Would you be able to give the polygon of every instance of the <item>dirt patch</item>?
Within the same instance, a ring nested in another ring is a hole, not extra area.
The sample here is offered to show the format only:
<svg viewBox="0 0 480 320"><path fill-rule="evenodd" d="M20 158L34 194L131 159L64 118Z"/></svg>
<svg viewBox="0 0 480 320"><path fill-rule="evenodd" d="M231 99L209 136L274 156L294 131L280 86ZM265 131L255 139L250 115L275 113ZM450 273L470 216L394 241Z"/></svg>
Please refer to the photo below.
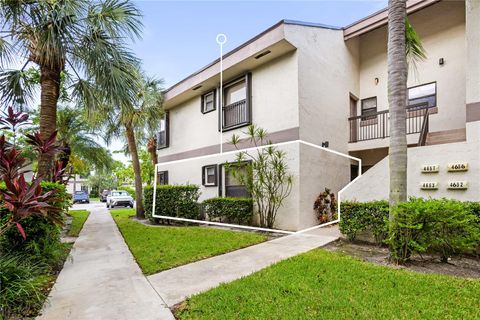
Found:
<svg viewBox="0 0 480 320"><path fill-rule="evenodd" d="M480 260L478 257L466 256L458 256L453 258L447 263L441 262L438 257L429 255L418 256L414 256L410 262L402 266L391 263L388 258L390 253L387 248L365 243L351 242L342 239L326 245L324 249L331 251L336 251L373 263L399 269L405 269L422 273L435 273L455 276L469 278L480 278Z"/></svg>

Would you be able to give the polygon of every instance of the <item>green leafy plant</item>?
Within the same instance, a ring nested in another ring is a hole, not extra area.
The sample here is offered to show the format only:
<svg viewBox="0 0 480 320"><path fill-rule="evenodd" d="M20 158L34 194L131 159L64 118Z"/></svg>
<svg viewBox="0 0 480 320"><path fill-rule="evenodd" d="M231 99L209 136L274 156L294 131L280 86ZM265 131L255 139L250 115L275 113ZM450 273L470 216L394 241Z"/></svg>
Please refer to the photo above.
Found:
<svg viewBox="0 0 480 320"><path fill-rule="evenodd" d="M453 254L463 252L473 252L480 244L480 226L478 217L469 210L467 205L459 201L443 199L433 199L427 200L419 198L412 198L407 202L399 204L393 208L394 218L389 227L389 235L386 241L390 248L392 258L399 263L403 263L409 260L413 254L420 254L426 252L438 253L442 261L446 263Z"/></svg>
<svg viewBox="0 0 480 320"><path fill-rule="evenodd" d="M314 209L317 215L317 218L321 224L327 222L337 219L337 203L336 198L334 193L332 193L330 189L326 188L323 192L321 192L314 203L313 209Z"/></svg>
<svg viewBox="0 0 480 320"><path fill-rule="evenodd" d="M54 203L58 200L57 195L54 190L45 192L41 187L42 177L33 177L30 183L26 183L25 174L28 172L24 168L26 160L15 147L7 142L4 134L0 138L0 177L6 187L0 189L0 196L3 202L3 207L8 210L2 212L0 228L0 236L15 226L24 239L26 239L25 231L21 223L25 219L32 216L41 216L47 219L52 223L61 225L63 221L60 208L49 203ZM42 139L39 133L26 134L28 144L32 145L38 154L56 154L59 150L55 143L56 139L56 135L55 131L48 139ZM14 112L12 107L8 107L8 112L4 113L5 117L0 118L0 123L4 125L3 129L7 129L13 132L14 141L16 141L16 133L18 128L28 120L28 116L19 112ZM63 170L61 167L57 167L58 170L54 170L53 175L61 180Z"/></svg>
<svg viewBox="0 0 480 320"><path fill-rule="evenodd" d="M0 257L0 319L24 319L35 315L30 314L32 311L40 309L46 297L45 287L51 279L47 274L47 266L40 262L34 262L23 254L17 252L14 254L7 254L3 253Z"/></svg>
<svg viewBox="0 0 480 320"><path fill-rule="evenodd" d="M218 197L205 200L203 203L204 209L208 219L227 223L246 224L251 224L253 216L253 200L250 198L240 198Z"/></svg>
<svg viewBox="0 0 480 320"><path fill-rule="evenodd" d="M244 133L247 137L242 140L239 136L233 135L230 143L234 145L238 151L241 147L240 144L244 141L254 145L256 147L265 146L262 148L257 148L256 151L240 151L237 155L234 163L227 163L225 167L227 171L233 175L246 189L253 198L256 205L255 209L258 214L261 227L273 228L278 211L291 192L293 183L293 176L289 173L286 161L286 153L271 145L271 141L267 140L267 133L264 129L256 127L255 125L250 125Z"/></svg>
<svg viewBox="0 0 480 320"><path fill-rule="evenodd" d="M372 232L377 243L381 243L385 237L387 232L387 223L389 212L389 205L387 201L358 202L350 201L346 201L341 203L341 219L339 223L340 231L351 241L355 240L357 236L360 232Z"/></svg>
<svg viewBox="0 0 480 320"><path fill-rule="evenodd" d="M199 188L197 185L157 185L156 196L156 203L155 214L158 215L195 219L200 219L200 212L198 203L198 199L200 195ZM144 188L144 199L147 217L153 222L158 222L158 219L152 217L154 188L149 186Z"/></svg>

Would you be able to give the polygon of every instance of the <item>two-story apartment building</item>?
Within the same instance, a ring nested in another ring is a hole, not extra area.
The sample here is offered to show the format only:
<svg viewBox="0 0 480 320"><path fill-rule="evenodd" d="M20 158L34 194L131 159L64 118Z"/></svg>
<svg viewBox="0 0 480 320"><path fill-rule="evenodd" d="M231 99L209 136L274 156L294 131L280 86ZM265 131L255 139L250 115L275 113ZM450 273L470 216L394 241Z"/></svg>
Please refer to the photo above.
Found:
<svg viewBox="0 0 480 320"><path fill-rule="evenodd" d="M281 21L225 55L223 61L223 98L220 102L220 66L217 60L168 89L165 98L166 114L159 137L159 183L179 184L190 183L201 185L202 199L218 196L241 196L246 192L224 169L224 162L233 160L233 155L202 156L219 154L221 140L224 153L235 149L227 142L233 133L241 135L246 126L252 123L267 130L273 143L289 142L278 147L286 152L289 169L295 178L291 195L278 213L276 228L297 230L317 224L312 202L326 186L337 193L356 175L357 163L341 156L294 141L301 140L318 145L328 143L329 149L361 158L364 170L369 169L347 192L346 198L362 200L384 198L388 188L388 158L387 43L387 10L383 10L344 28L286 20ZM480 7L477 1L412 0L408 2L409 19L423 41L428 57L410 70L407 115L408 140L411 147L409 191L413 195L458 197L464 199L478 199L480 188L478 184L478 152L480 109L480 55L478 43L480 31ZM442 186L435 190L420 190L417 184L426 179L450 179L442 171L436 176L421 176L419 166L431 162L469 161L470 169L453 178L471 181L468 189L454 191ZM439 158L432 159L432 154L440 154Z"/></svg>

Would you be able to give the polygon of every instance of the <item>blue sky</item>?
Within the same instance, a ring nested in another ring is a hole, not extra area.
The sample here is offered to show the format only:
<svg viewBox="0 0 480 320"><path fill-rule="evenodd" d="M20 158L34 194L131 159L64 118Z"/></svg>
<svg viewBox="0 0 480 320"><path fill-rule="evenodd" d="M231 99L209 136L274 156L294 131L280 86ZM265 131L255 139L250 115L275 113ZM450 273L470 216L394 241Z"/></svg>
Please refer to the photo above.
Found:
<svg viewBox="0 0 480 320"><path fill-rule="evenodd" d="M352 1L209 1L173 1L151 0L136 0L135 2L143 13L144 33L142 40L137 41L133 46L134 51L143 61L144 69L150 74L164 79L166 87L174 84L217 58L219 50L214 38L219 33L227 34L228 40L224 50L229 51L281 20L286 19L320 23L337 26L345 26L369 14L386 7L388 0Z"/></svg>
<svg viewBox="0 0 480 320"><path fill-rule="evenodd" d="M135 42L132 47L137 56L143 60L143 67L148 74L165 80L165 89L218 58L219 48L215 40L217 34L222 33L227 34L228 40L224 47L225 52L231 50L283 19L306 21L342 27L362 18L387 6L387 0L321 1L198 1L134 0L143 14L144 31L142 39ZM119 141L115 141L108 147L112 151L121 149L122 145ZM114 158L126 163L129 159L122 154L115 153Z"/></svg>

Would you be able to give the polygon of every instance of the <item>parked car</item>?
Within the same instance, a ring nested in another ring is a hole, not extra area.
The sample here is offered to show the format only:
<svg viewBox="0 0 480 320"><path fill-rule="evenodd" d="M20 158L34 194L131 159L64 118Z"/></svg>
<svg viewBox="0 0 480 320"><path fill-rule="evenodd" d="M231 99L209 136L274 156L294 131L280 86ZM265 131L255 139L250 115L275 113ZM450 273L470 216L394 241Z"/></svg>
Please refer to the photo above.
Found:
<svg viewBox="0 0 480 320"><path fill-rule="evenodd" d="M89 199L89 195L88 192L81 190L83 191L75 191L73 197L73 203L90 203Z"/></svg>
<svg viewBox="0 0 480 320"><path fill-rule="evenodd" d="M107 200L107 196L110 195L111 191L109 190L103 190L100 195L100 201L102 202L106 202Z"/></svg>
<svg viewBox="0 0 480 320"><path fill-rule="evenodd" d="M134 206L134 200L132 196L126 191L120 190L113 190L107 197L106 204L107 208L112 208L118 206L129 207L133 208Z"/></svg>

